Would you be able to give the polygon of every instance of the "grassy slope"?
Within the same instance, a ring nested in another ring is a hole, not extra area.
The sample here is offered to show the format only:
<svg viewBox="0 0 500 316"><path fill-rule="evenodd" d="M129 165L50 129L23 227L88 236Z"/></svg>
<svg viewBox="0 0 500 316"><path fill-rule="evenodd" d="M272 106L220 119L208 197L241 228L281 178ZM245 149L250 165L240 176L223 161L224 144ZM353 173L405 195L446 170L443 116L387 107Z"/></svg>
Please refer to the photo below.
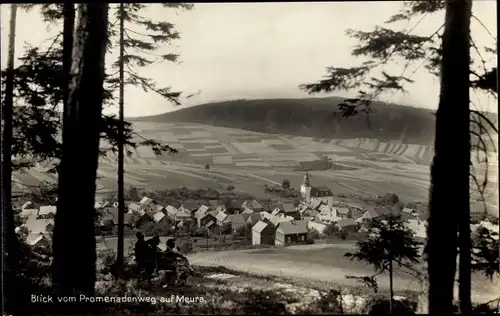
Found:
<svg viewBox="0 0 500 316"><path fill-rule="evenodd" d="M288 134L298 136L341 139L362 137L375 138L386 141L391 140L401 140L405 143L422 144L428 145L433 143L435 118L431 110L378 102L372 104L373 111L368 118L363 115L347 119L343 118L338 112L337 105L344 99L337 97L327 98L283 99L239 100L204 104L154 116L135 118L131 120L140 121L165 122L188 122L235 128L267 133Z"/></svg>

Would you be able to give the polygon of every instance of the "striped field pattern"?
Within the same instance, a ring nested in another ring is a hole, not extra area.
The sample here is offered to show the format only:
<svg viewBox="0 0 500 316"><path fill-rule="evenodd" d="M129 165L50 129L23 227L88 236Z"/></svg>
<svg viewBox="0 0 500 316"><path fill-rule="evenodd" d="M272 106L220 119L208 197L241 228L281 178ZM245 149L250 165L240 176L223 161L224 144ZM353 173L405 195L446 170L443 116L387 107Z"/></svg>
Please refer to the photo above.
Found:
<svg viewBox="0 0 500 316"><path fill-rule="evenodd" d="M125 159L125 180L127 186L166 187L177 188L181 186L225 188L229 183L243 191L256 195L263 192L262 185L280 183L285 177L295 186L299 186L302 180L303 174L294 170L298 162L319 160L325 154L337 165L350 167L346 170L331 170L311 173L317 185L327 185L335 192L347 192L363 194L382 194L388 191L398 192L398 195L414 200L426 200L429 187L429 163L434 155L432 146L380 142L372 139L348 139L336 140L284 135L273 135L235 129L202 125L174 123L146 123L136 122L134 126L135 131L145 138L152 138L178 150L178 154L170 155L157 155L148 147L140 147L130 150L132 154ZM109 151L107 156L100 159L98 175L98 191L116 190L117 176L117 155ZM28 185L34 185L42 181L53 182L57 180L55 175L45 172L46 168L42 166L21 173L14 173L14 190L21 191ZM492 163L491 157L489 165L479 164L474 165L476 174L488 172L490 181L495 186L490 189L496 197L496 170L498 166ZM207 164L211 167L208 172L202 167Z"/></svg>

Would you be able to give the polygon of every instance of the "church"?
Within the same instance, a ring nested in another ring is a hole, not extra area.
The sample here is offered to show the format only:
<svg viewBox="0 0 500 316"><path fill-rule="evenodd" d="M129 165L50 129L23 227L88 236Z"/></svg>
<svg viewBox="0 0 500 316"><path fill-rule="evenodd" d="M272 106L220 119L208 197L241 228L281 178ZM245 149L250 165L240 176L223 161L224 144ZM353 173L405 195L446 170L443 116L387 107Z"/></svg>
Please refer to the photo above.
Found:
<svg viewBox="0 0 500 316"><path fill-rule="evenodd" d="M306 205L310 205L316 203L320 201L327 205L330 209L333 208L333 194L329 188L325 186L318 187L314 187L310 186L309 175L307 171L304 176L303 183L300 190L302 198Z"/></svg>

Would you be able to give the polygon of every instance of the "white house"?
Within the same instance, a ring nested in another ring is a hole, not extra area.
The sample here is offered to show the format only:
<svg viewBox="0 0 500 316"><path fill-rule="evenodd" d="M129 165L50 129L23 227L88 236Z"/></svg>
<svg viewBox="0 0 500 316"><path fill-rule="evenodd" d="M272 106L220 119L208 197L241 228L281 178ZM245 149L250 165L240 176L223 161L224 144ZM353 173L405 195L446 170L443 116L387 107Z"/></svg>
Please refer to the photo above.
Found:
<svg viewBox="0 0 500 316"><path fill-rule="evenodd" d="M307 227L309 230L313 230L317 231L320 235L323 235L327 225L323 223L316 220L311 220L307 222Z"/></svg>
<svg viewBox="0 0 500 316"><path fill-rule="evenodd" d="M40 206L38 213L38 216L45 216L50 215L48 214L55 215L56 214L57 208L58 207L54 206L48 205L50 206Z"/></svg>

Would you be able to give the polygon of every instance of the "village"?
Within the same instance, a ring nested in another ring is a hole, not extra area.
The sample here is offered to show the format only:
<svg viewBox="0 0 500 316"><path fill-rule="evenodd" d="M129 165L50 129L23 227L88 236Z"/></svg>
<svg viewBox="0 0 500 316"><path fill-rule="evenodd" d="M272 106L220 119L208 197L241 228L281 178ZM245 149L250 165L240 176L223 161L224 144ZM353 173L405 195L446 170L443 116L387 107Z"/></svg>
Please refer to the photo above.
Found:
<svg viewBox="0 0 500 316"><path fill-rule="evenodd" d="M124 231L127 238L134 236L136 232L141 231L147 236L176 237L191 245L182 251L189 252L207 250L216 250L218 245L225 249L243 247L283 247L299 244L310 244L332 239L343 240L359 240L369 231L365 226L366 220L380 218L391 213L399 213L405 220L407 225L415 234L416 239L423 241L426 235L426 211L401 206L401 203L389 203L369 209L336 201L330 188L311 186L307 171L300 189L301 198L299 204L263 201L248 199L243 201L199 200L186 200L164 205L145 195L140 201L130 202L127 206L127 211L124 215ZM50 247L56 209L54 205L36 207L33 203L27 201L18 210L18 226L15 231L24 237L31 247ZM116 236L118 224L118 203L110 201L95 202L96 218L96 237ZM480 225L496 232L498 227L488 221L484 220L471 225L472 232ZM199 241L198 247L192 248Z"/></svg>

